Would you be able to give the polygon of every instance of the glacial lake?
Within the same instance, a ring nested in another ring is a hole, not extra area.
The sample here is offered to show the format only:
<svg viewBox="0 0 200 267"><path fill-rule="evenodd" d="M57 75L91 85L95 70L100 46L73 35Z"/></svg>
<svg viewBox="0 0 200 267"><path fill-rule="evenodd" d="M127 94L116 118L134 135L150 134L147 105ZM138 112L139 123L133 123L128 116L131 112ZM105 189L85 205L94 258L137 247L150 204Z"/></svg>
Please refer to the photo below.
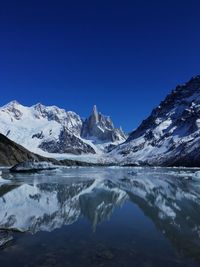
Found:
<svg viewBox="0 0 200 267"><path fill-rule="evenodd" d="M174 168L141 168L65 168L52 171L45 171L33 174L12 174L4 169L0 183L0 241L1 245L0 252L0 267L35 267L102 266L124 266L161 267L186 266L191 267L200 266L200 169Z"/></svg>

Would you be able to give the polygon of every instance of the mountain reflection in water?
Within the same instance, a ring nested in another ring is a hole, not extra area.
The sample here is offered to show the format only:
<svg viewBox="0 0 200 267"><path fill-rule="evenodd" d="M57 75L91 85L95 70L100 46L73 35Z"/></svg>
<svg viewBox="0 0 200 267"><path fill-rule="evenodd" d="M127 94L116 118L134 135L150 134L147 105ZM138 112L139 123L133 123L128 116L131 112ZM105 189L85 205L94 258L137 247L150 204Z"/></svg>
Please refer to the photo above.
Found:
<svg viewBox="0 0 200 267"><path fill-rule="evenodd" d="M117 224L118 240L120 244L120 235L125 235L130 231L130 237L133 232L132 227L136 227L140 234L145 230L145 237L150 239L151 234L134 220L134 210L138 209L147 228L152 222L160 239L167 240L179 256L170 266L197 266L200 262L200 180L195 169L140 168L128 169L97 168L85 169L76 170L64 169L58 172L45 172L33 175L16 175L10 178L8 173L4 177L10 179L10 183L0 185L0 228L13 236L13 240L5 245L0 252L0 263L9 264L5 259L4 254L8 255L12 254L12 249L24 235L28 235L29 240L43 232L49 232L50 236L57 230L70 226L75 227L76 223L84 224L89 221L91 226L92 241L98 243L95 239L95 233L101 232L102 236L116 230ZM106 249L108 262L105 261L103 266L114 266L115 261ZM146 246L141 239L135 246L135 250L139 249L139 245ZM100 262L91 262L91 266L100 266ZM19 236L13 230L24 231ZM160 266L158 262L150 261L155 266ZM73 264L68 266L79 266L78 262ZM185 258L193 261L187 264ZM4 238L5 234L0 233L0 237ZM135 211L135 218L137 219L137 211ZM154 245L156 250L159 243ZM131 213L130 206L134 207ZM80 241L77 236L76 243ZM131 242L134 243L134 238Z"/></svg>

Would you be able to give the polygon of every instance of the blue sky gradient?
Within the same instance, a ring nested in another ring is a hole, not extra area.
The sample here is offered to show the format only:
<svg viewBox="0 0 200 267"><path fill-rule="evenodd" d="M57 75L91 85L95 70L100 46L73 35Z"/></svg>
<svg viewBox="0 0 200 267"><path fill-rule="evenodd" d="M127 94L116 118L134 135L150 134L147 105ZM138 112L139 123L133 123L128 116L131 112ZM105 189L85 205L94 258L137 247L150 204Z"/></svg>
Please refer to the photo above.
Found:
<svg viewBox="0 0 200 267"><path fill-rule="evenodd" d="M30 105L40 102L47 105L56 105L76 112L84 117L88 116L94 104L105 114L110 115L117 126L122 126L126 131L130 131L137 126L166 95L177 85L200 73L200 1L194 0L170 0L164 1L153 0L111 1L107 0L95 1L80 0L66 1L31 1L8 1L1 1L0 12L0 87L1 93L0 106L14 99L25 105Z"/></svg>

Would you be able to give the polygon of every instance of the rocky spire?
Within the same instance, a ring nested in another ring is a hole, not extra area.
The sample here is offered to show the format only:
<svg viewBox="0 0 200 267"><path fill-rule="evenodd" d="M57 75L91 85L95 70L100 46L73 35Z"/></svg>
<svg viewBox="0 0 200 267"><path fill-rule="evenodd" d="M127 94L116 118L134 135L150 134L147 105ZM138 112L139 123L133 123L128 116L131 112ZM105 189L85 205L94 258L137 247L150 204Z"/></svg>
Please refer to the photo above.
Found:
<svg viewBox="0 0 200 267"><path fill-rule="evenodd" d="M92 123L97 123L99 120L99 115L98 110L96 105L94 105L92 115L91 117Z"/></svg>
<svg viewBox="0 0 200 267"><path fill-rule="evenodd" d="M115 128L113 123L110 117L106 116L105 116L99 112L96 105L94 105L92 113L90 117L83 122L83 126L81 135L83 138L88 137L94 137L99 140L108 142L121 141L119 140L125 141L125 135L122 130L118 129Z"/></svg>

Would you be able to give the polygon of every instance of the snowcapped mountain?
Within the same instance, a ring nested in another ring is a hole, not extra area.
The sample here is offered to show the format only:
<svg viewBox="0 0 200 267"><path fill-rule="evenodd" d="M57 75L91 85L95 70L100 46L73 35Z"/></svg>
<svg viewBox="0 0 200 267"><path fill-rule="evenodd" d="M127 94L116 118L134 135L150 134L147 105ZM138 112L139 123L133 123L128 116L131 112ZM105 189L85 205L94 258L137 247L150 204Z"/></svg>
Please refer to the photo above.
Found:
<svg viewBox="0 0 200 267"><path fill-rule="evenodd" d="M121 141L121 142L125 141L126 137L122 129L121 128L119 129L115 128L113 123L110 117L105 116L98 112L97 108L98 107L94 106L93 111L90 117L84 121L82 130L81 135L84 138L96 137L98 139L97 140L110 142Z"/></svg>
<svg viewBox="0 0 200 267"><path fill-rule="evenodd" d="M126 142L119 146L111 152L110 156L120 163L131 164L137 163L164 166L180 166L200 166L200 152L199 154L200 142L200 76L196 76L185 84L177 86L158 107L154 109L149 117L141 123L141 125L134 131L130 135Z"/></svg>
<svg viewBox="0 0 200 267"><path fill-rule="evenodd" d="M80 118L82 117L71 111L66 111L55 106L45 106L40 103L30 107L26 107L15 101L13 101L0 108L0 132L12 140L33 152L44 155L44 153L54 153L61 154L68 153L77 155L82 154L95 154L98 149L93 143L93 140L103 141L100 135L96 131L86 133L85 128L85 121ZM110 136L104 141L111 143L116 140L121 142L126 140L123 131L119 131L114 128L113 124L110 119L110 124L112 125L112 129L110 129ZM101 129L102 132L107 131L107 124L104 125L100 123ZM100 122L103 120L106 121L105 117L102 114ZM83 139L87 135L91 140ZM118 132L118 135L114 136L114 132ZM81 135L84 131L85 135ZM89 125L93 128L92 124ZM95 120L95 126L97 123Z"/></svg>

